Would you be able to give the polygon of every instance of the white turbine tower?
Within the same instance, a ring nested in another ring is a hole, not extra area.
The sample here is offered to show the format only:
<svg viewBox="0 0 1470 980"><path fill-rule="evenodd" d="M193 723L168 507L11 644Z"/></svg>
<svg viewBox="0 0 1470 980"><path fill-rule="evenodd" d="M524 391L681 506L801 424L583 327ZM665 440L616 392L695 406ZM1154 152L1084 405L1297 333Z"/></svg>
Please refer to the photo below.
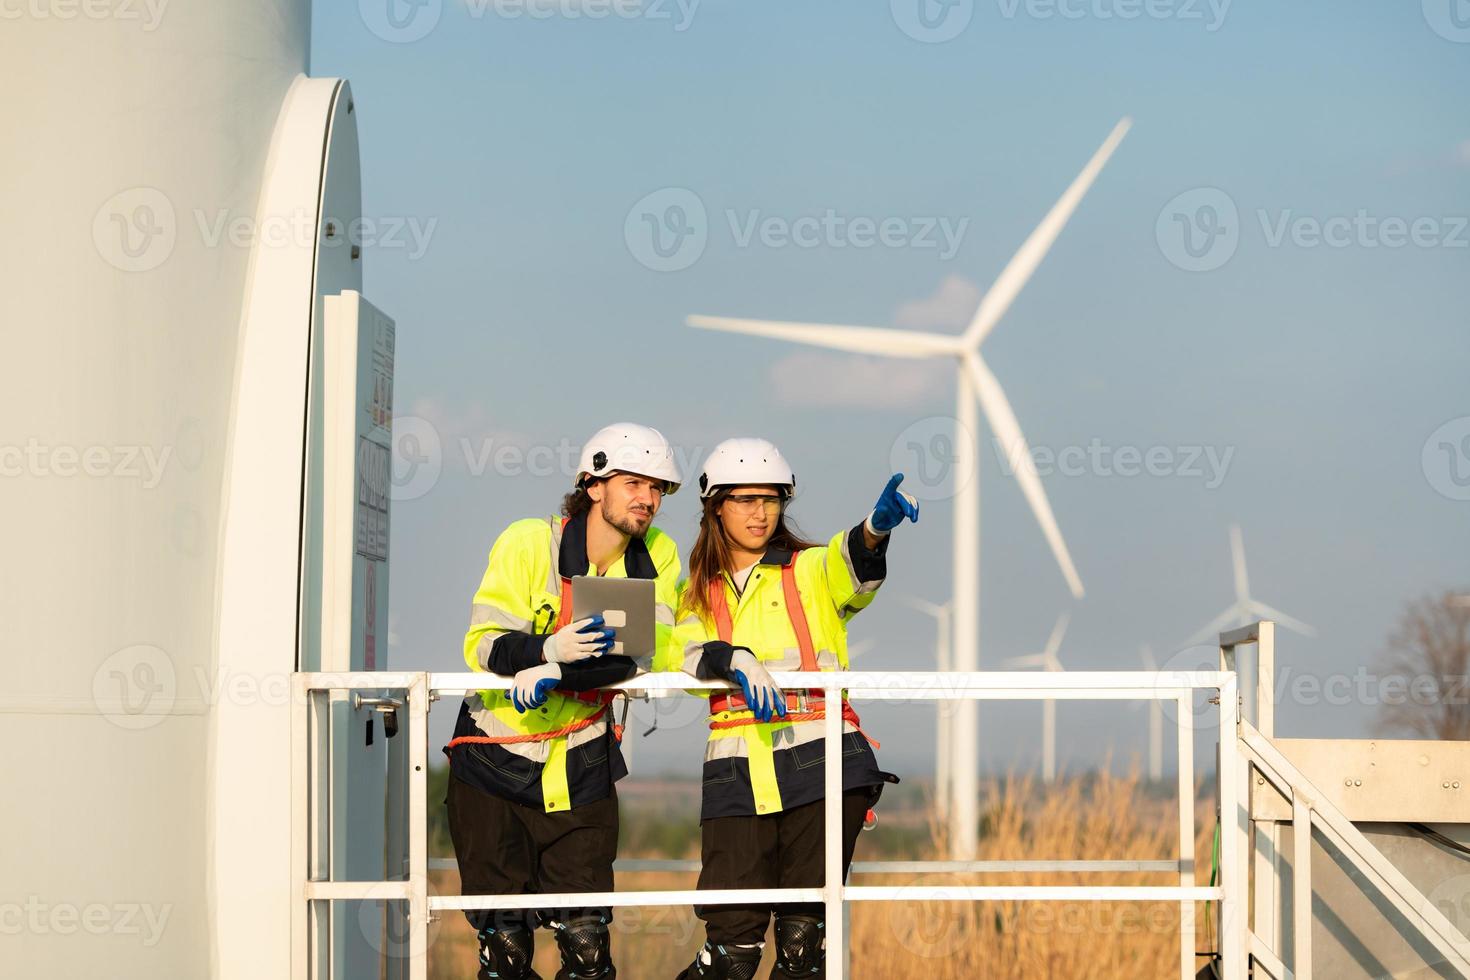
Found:
<svg viewBox="0 0 1470 980"><path fill-rule="evenodd" d="M1057 620L1043 650L1035 654L1010 658L1004 662L1012 666L1039 666L1048 672L1062 672L1064 668L1057 657L1057 652L1069 624L1070 614L1065 612ZM1048 784L1054 783L1056 772L1056 699L1045 699L1043 703L1043 742L1042 759L1043 781Z"/></svg>
<svg viewBox="0 0 1470 980"><path fill-rule="evenodd" d="M1131 125L1126 117L1119 122L1073 182L1014 255L981 300L971 323L961 336L895 329L696 316L687 318L691 326L762 336L863 354L913 358L950 357L957 367L957 472L954 567L954 645L956 669L969 672L979 669L979 490L976 401L985 414L995 437L1011 458L1016 478L1042 529L1074 597L1082 597L1083 588L1044 493L1037 470L1014 413L997 380L980 356L979 347L1023 288ZM954 858L972 861L978 845L978 712L975 700L962 700L954 722Z"/></svg>
<svg viewBox="0 0 1470 980"><path fill-rule="evenodd" d="M940 700L936 705L935 780L934 796L936 808L940 813L953 812L952 760L953 756L952 711L950 702ZM906 598L906 602L912 607L934 618L936 623L935 664L938 671L947 672L953 669L951 625L953 609L953 599L939 604L916 598Z"/></svg>
<svg viewBox="0 0 1470 980"><path fill-rule="evenodd" d="M1313 636L1317 633L1314 628L1266 604L1251 598L1250 594L1242 534L1239 525L1232 525L1230 529L1234 576L1235 601L1215 619L1203 627L1187 641L1187 646L1193 646L1216 638L1221 631L1261 619L1271 620L1302 635Z"/></svg>
<svg viewBox="0 0 1470 980"><path fill-rule="evenodd" d="M1162 780L1163 730L1162 702L1157 698L1148 700L1149 722L1149 751L1148 772L1150 781L1156 783ZM1141 649L1141 657L1146 670L1158 672L1158 665L1150 647L1144 645Z"/></svg>

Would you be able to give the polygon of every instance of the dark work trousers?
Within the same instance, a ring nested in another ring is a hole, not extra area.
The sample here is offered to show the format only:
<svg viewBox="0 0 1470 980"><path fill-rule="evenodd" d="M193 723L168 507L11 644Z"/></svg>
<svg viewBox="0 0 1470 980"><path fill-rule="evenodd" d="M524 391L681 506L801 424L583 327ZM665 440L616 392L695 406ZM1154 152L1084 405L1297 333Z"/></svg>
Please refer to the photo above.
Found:
<svg viewBox="0 0 1470 980"><path fill-rule="evenodd" d="M773 814L715 818L702 822L702 868L698 883L699 889L776 888L803 888L824 886L824 801L820 800ZM696 906L696 914L705 922L707 939L713 944L750 944L762 941L773 912L797 912L823 917L824 907L821 903L793 903L780 905L720 905ZM852 859L855 844L876 787L860 787L844 792L842 803L842 866L844 879Z"/></svg>
<svg viewBox="0 0 1470 980"><path fill-rule="evenodd" d="M449 827L460 872L462 895L610 892L614 889L613 862L616 856L619 828L618 802L615 786L607 798L560 812L547 812L485 793L451 776L447 798ZM608 923L613 919L609 907L542 910L466 910L466 916L477 931L489 925L501 930L523 923L531 929L554 920L563 921L583 915L602 915Z"/></svg>

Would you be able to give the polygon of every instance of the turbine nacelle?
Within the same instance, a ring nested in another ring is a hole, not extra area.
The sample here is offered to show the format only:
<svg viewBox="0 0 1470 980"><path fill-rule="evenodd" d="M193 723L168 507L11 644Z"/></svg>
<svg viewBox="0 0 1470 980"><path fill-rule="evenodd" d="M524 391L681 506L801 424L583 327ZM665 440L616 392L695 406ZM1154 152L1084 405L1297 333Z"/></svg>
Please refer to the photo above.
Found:
<svg viewBox="0 0 1470 980"><path fill-rule="evenodd" d="M1235 601L1213 620L1207 624L1186 641L1185 646L1194 646L1216 638L1220 632L1258 620L1270 620L1292 631L1308 637L1316 636L1315 628L1249 596L1249 586L1242 532L1239 525L1231 525L1230 532Z"/></svg>

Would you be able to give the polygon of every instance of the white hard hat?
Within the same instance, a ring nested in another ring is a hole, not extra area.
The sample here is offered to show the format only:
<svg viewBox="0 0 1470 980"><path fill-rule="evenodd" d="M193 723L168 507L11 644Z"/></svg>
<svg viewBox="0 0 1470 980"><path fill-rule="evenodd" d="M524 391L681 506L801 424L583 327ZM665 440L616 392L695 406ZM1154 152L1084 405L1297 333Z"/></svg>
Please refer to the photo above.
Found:
<svg viewBox="0 0 1470 980"><path fill-rule="evenodd" d="M702 498L711 497L720 486L777 485L785 488L787 497L793 492L796 480L792 469L774 444L765 439L750 437L739 437L725 440L714 447L707 458L699 482Z"/></svg>
<svg viewBox="0 0 1470 980"><path fill-rule="evenodd" d="M601 478L618 471L664 481L666 495L676 492L682 481L671 445L659 430L633 423L621 422L607 426L595 433L584 445L578 466L576 485L582 487L585 477Z"/></svg>

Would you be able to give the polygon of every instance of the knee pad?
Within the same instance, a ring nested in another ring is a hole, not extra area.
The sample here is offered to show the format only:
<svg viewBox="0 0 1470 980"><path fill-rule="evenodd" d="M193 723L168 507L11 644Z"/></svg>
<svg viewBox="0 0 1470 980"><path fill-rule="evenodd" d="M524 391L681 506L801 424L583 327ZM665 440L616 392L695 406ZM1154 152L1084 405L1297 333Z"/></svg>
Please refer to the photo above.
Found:
<svg viewBox="0 0 1470 980"><path fill-rule="evenodd" d="M775 970L777 975L795 977L819 974L823 970L825 937L823 920L815 916L802 914L777 914L774 930L777 959Z"/></svg>
<svg viewBox="0 0 1470 980"><path fill-rule="evenodd" d="M556 976L561 980L609 980L617 976L611 958L609 930L605 919L599 915L577 917L555 925L557 942L561 953L562 967Z"/></svg>
<svg viewBox="0 0 1470 980"><path fill-rule="evenodd" d="M486 927L479 930L480 952L480 967L477 980L489 980L494 977L503 980L536 980L536 975L531 968L534 951L534 935L529 929L522 927L499 929Z"/></svg>
<svg viewBox="0 0 1470 980"><path fill-rule="evenodd" d="M694 961L680 976L679 980L754 980L761 960L763 943L746 945L718 944L706 942Z"/></svg>

